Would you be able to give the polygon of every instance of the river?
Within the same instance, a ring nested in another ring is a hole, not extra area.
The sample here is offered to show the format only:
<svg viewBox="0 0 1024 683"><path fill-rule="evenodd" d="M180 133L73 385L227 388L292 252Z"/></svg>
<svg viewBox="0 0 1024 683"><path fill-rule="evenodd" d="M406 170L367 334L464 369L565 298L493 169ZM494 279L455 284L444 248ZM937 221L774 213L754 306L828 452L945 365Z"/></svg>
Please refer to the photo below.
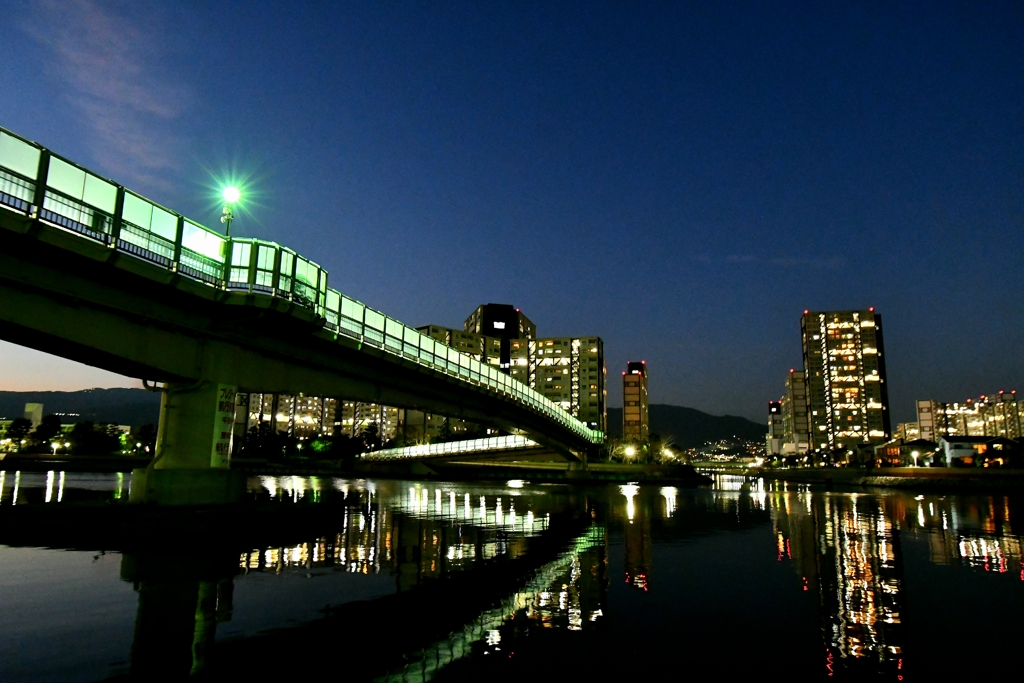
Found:
<svg viewBox="0 0 1024 683"><path fill-rule="evenodd" d="M512 680L684 678L692 676L915 680L999 674L1016 664L1024 614L1024 570L1021 563L1021 502L1013 497L830 491L721 476L707 489L629 485L572 486L518 481L480 483L253 476L245 507L185 514L127 504L127 476L105 474L2 472L0 481L0 677L4 680L71 681L291 677L407 681Z"/></svg>

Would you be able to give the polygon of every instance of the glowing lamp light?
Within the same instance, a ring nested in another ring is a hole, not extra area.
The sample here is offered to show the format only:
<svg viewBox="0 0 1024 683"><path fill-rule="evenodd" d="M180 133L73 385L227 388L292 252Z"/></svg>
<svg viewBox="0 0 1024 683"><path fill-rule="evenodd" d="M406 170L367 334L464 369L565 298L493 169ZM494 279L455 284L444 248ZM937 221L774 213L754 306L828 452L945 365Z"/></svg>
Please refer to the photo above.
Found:
<svg viewBox="0 0 1024 683"><path fill-rule="evenodd" d="M625 453L626 455L631 457L635 455L636 451L634 447L630 446L625 449Z"/></svg>
<svg viewBox="0 0 1024 683"><path fill-rule="evenodd" d="M240 198L240 192L238 188L234 186L230 186L225 188L224 189L222 195L224 202L228 204L234 204L238 202Z"/></svg>

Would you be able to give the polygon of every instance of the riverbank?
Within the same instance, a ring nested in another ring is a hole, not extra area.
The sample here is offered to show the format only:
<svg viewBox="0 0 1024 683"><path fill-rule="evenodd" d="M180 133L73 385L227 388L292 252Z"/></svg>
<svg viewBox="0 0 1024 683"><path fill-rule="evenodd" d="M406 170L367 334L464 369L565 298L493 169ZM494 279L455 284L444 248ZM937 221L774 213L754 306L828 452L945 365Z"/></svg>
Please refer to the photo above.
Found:
<svg viewBox="0 0 1024 683"><path fill-rule="evenodd" d="M852 468L815 468L751 469L733 473L759 477L767 481L783 481L825 486L858 487L870 488L880 487L910 490L979 492L984 491L1024 491L1024 470L976 468L925 468L921 467L879 468Z"/></svg>
<svg viewBox="0 0 1024 683"><path fill-rule="evenodd" d="M232 467L251 475L298 476L373 477L425 479L494 480L517 479L552 482L581 483L594 481L654 483L687 487L713 484L711 478L699 473L689 465L632 465L613 463L572 464L564 462L526 461L496 462L458 461L435 461L359 462L353 467L345 467L339 461L323 460L301 460L282 462L237 459L232 462ZM129 456L81 456L55 457L42 455L9 455L0 461L0 470L39 472L58 471L112 473L127 472L148 466L152 458Z"/></svg>

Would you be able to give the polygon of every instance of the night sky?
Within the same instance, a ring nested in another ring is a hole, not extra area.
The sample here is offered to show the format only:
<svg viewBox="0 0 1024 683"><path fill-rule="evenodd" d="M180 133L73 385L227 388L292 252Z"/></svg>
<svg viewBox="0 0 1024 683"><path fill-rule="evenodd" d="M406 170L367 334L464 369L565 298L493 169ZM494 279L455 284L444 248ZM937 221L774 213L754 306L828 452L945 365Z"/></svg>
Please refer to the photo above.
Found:
<svg viewBox="0 0 1024 683"><path fill-rule="evenodd" d="M628 360L647 359L652 400L764 420L767 401L780 396L788 369L800 366L799 318L804 309L874 308L883 315L894 422L913 419L914 399L954 400L1024 386L1024 278L1021 271L1024 202L1024 5L1018 2L918 3L434 3L125 3L6 1L0 26L0 124L210 226L220 225L209 187L226 172L248 176L249 203L232 232L283 242L328 268L332 286L410 324L458 326L479 303L505 301L523 309L542 335L599 335L605 340L611 405L622 405L619 372ZM2 343L0 389L66 389L134 382Z"/></svg>

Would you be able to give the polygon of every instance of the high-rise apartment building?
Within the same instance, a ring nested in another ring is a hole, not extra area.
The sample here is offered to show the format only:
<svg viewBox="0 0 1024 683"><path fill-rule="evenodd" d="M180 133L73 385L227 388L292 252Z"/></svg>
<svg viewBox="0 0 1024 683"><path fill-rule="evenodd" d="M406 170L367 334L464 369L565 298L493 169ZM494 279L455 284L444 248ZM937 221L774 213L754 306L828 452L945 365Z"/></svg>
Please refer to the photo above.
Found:
<svg viewBox="0 0 1024 683"><path fill-rule="evenodd" d="M891 435L881 318L873 309L855 311L841 311L805 312L801 319L802 347L808 399L811 449L834 450L887 441Z"/></svg>
<svg viewBox="0 0 1024 683"><path fill-rule="evenodd" d="M767 441L767 454L772 455L783 455L787 456L807 453L810 447L807 392L804 372L791 369L786 380L786 391L779 401L769 402L769 431Z"/></svg>
<svg viewBox="0 0 1024 683"><path fill-rule="evenodd" d="M338 402L334 399L314 396L261 393L238 394L236 401L236 414L235 427L236 437L242 436L255 427L264 425L276 433L282 433L301 438L311 438L321 435L329 435L334 433L335 425L335 414Z"/></svg>
<svg viewBox="0 0 1024 683"><path fill-rule="evenodd" d="M334 434L341 434L351 437L356 437L362 434L373 425L376 425L378 435L384 441L394 438L399 431L401 411L396 408L373 403L363 403L344 400L338 402L339 407L334 424Z"/></svg>
<svg viewBox="0 0 1024 683"><path fill-rule="evenodd" d="M606 396L606 370L603 353L603 341L598 337L562 337L530 340L527 355L529 372L527 384L590 428L605 432L607 419Z"/></svg>
<svg viewBox="0 0 1024 683"><path fill-rule="evenodd" d="M921 438L920 422L909 422L907 423L899 423L894 432L894 438L902 440L904 442L914 441Z"/></svg>
<svg viewBox="0 0 1024 683"><path fill-rule="evenodd" d="M535 325L520 311L509 305L488 304L478 307L466 321L464 331L433 325L417 328L420 332L492 366L498 367L515 379L534 389L592 429L606 431L607 411L606 371L603 352L603 341L598 337L537 338ZM448 421L449 429L466 427L461 421Z"/></svg>
<svg viewBox="0 0 1024 683"><path fill-rule="evenodd" d="M810 448L810 430L808 416L808 406L805 376L804 372L791 369L786 380L786 392L780 401L783 424L783 454L805 454Z"/></svg>
<svg viewBox="0 0 1024 683"><path fill-rule="evenodd" d="M779 401L769 401L769 407L768 432L766 438L766 453L770 456L774 456L781 455L784 439L784 424L782 412L782 403Z"/></svg>
<svg viewBox="0 0 1024 683"><path fill-rule="evenodd" d="M623 440L639 443L646 443L649 438L648 376L645 361L627 363L627 369L623 374Z"/></svg>

